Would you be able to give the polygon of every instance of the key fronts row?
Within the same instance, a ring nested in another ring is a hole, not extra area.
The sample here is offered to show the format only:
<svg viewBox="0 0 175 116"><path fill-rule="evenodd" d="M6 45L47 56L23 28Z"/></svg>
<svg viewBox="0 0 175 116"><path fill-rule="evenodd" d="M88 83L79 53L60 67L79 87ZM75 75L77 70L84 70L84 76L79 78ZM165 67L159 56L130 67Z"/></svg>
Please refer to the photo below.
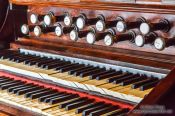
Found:
<svg viewBox="0 0 175 116"><path fill-rule="evenodd" d="M72 24L74 24L81 30L85 28L86 26L90 26L95 25L96 30L100 32L104 31L109 28L117 28L115 29L119 32L125 32L128 30L138 28L143 35L145 35L153 31L160 31L167 32L170 30L171 26L169 21L165 19L163 19L155 23L151 23L144 18L142 17L138 18L134 21L126 21L123 17L119 16L114 20L108 20L101 14L94 18L89 18L83 13L82 13L78 16L75 17L68 13L63 13L62 15L56 16L55 16L53 12L49 12L48 14L44 15L31 14L30 17L30 22L34 24L38 23L39 22L44 22L45 25L49 26L53 25L58 22L63 22L65 26L72 26Z"/></svg>
<svg viewBox="0 0 175 116"><path fill-rule="evenodd" d="M154 32L152 32L146 35L143 35L141 34L137 31L130 30L130 31L123 33L117 33L115 29L111 28L110 27L107 31L101 32L97 31L96 28L92 27L91 26L89 30L80 30L76 27L78 26L73 25L69 27L64 27L60 24L58 24L55 26L51 26L49 27L45 25L36 25L38 26L30 25L29 26L25 24L21 26L21 32L26 35L30 33L29 32L33 31L35 35L35 36L39 36L43 33L55 32L56 35L60 37L61 36L64 34L69 34L70 39L74 41L78 41L77 40L82 38L86 38L87 43L92 44L100 40L104 40L105 45L110 46L116 43L123 41L129 41L140 47L144 46L145 44L149 44L153 45L156 49L161 50L165 49L167 47L175 45L175 38L162 38L158 36L159 35Z"/></svg>

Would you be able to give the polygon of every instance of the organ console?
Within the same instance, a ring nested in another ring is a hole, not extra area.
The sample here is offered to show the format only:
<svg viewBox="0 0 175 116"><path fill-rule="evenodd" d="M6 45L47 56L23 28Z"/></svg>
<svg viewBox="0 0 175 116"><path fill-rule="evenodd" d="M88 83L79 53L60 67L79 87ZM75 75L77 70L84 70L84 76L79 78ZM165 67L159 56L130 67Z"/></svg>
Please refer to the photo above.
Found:
<svg viewBox="0 0 175 116"><path fill-rule="evenodd" d="M9 14L7 11L7 20L14 19L9 24L11 28L3 28L6 33L11 35L9 31L13 30L13 37L2 39L8 43L10 47L0 49L0 114L6 115L43 116L137 116L150 116L154 114L159 115L175 115L174 93L175 83L174 77L175 73L174 65L175 55L174 49L175 41L174 25L175 25L174 3L169 0L120 0L116 1L98 0L82 0L78 1L64 0L65 1L45 0L9 0L10 4Z"/></svg>

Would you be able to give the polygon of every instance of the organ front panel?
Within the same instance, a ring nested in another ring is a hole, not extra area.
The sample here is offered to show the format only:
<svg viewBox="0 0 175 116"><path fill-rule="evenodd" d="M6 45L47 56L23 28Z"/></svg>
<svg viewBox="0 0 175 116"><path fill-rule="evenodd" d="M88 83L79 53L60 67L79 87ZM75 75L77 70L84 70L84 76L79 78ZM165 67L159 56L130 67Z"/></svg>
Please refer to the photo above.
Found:
<svg viewBox="0 0 175 116"><path fill-rule="evenodd" d="M174 5L164 1L156 0L151 1L147 0L131 0L107 1L103 0L57 1L43 1L27 0L29 1L9 0L13 8L9 9L13 12L17 7L21 11L26 12L27 16L21 14L15 18L14 25L16 20L21 19L25 20L20 25L14 27L15 31L20 31L20 33L15 33L16 40L10 42L10 48L0 50L0 110L15 115L19 113L26 115L66 116L93 116L144 115L143 110L149 115L153 115L151 111L147 113L148 107L163 107L170 110L169 115L174 115L174 107L168 99L163 103L167 96L174 86L173 70L175 63L174 64L175 26ZM167 112L159 112L158 110L157 114L167 114ZM10 107L9 110L4 107ZM171 104L167 106L164 104Z"/></svg>

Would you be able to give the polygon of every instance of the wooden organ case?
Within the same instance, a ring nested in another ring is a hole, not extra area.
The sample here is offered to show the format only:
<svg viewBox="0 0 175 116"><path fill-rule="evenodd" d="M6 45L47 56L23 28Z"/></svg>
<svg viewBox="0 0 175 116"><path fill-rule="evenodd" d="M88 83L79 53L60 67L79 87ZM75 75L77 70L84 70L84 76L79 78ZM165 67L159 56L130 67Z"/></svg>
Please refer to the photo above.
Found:
<svg viewBox="0 0 175 116"><path fill-rule="evenodd" d="M175 63L175 54L174 50L175 40L175 15L174 2L171 0L114 0L110 1L100 0L80 0L70 1L66 0L62 1L56 0L10 0L10 9L14 20L12 25L15 33L15 40L10 42L10 48L1 50L0 55L0 110L8 113L11 115L37 115L60 116L99 116L136 115L150 115L155 114L174 115L174 96L173 91L175 82L174 78L175 70L173 70Z"/></svg>

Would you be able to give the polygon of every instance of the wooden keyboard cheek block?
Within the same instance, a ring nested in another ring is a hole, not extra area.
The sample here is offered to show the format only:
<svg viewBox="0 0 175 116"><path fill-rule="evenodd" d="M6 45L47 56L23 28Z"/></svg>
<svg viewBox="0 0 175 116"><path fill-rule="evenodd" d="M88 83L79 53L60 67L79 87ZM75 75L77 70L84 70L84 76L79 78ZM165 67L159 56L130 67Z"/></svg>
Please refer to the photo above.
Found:
<svg viewBox="0 0 175 116"><path fill-rule="evenodd" d="M132 109L133 107L132 105L116 101L112 101L112 100L96 96L84 93L83 93L69 89L53 85L45 83L42 83L38 81L34 81L26 78L26 77L16 75L8 73L9 72L0 71L0 76L4 76L15 79L15 80L19 80L24 81L28 83L31 83L36 84L40 86L44 86L46 88L51 88L59 91L63 91L69 93L77 94L81 97L87 97L91 99L93 99L97 102L102 102L102 101L107 103L111 103L111 104L120 106L122 108L127 108Z"/></svg>

